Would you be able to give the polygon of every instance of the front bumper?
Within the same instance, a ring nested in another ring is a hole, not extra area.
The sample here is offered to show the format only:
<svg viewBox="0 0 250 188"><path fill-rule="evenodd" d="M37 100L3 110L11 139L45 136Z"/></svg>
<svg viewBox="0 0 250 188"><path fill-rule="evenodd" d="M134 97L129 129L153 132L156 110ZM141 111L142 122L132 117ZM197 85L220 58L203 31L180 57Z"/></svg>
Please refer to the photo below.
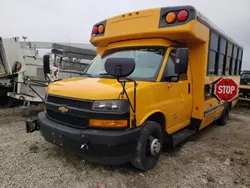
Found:
<svg viewBox="0 0 250 188"><path fill-rule="evenodd" d="M47 116L44 111L38 114L37 124L40 130L42 135L45 139L47 141L65 148L81 156L87 160L103 164L114 165L125 163L130 161L133 157L140 131L139 127L131 129L121 130L110 130L88 129L80 129L69 127L51 120Z"/></svg>

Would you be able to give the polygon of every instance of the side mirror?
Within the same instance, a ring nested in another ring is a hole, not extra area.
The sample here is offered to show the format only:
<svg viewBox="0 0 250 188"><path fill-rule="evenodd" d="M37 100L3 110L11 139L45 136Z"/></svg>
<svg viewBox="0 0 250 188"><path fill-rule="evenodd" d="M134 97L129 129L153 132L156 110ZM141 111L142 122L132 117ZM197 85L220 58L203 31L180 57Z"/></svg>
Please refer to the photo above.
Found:
<svg viewBox="0 0 250 188"><path fill-rule="evenodd" d="M50 56L48 55L44 55L43 58L43 64L44 74L46 75L50 73Z"/></svg>
<svg viewBox="0 0 250 188"><path fill-rule="evenodd" d="M132 74L135 68L135 63L134 59L130 58L108 58L105 63L105 70L108 74L117 78L124 78Z"/></svg>
<svg viewBox="0 0 250 188"><path fill-rule="evenodd" d="M167 77L166 76L165 81L172 82L178 82L179 80L179 76L169 76L171 77Z"/></svg>
<svg viewBox="0 0 250 188"><path fill-rule="evenodd" d="M189 53L189 49L187 48L178 48L176 54L176 58L175 73L179 75L181 74L185 74L187 73L188 65Z"/></svg>

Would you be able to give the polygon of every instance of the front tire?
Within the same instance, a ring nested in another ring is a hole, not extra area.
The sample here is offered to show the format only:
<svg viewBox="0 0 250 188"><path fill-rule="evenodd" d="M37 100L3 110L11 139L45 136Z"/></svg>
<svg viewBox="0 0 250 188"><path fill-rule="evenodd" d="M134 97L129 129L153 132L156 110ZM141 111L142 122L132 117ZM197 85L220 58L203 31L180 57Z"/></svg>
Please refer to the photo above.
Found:
<svg viewBox="0 0 250 188"><path fill-rule="evenodd" d="M146 171L151 169L156 165L161 153L163 145L163 132L161 126L157 122L151 121L146 121L142 126L138 142L136 148L135 154L131 162L135 167L141 170Z"/></svg>

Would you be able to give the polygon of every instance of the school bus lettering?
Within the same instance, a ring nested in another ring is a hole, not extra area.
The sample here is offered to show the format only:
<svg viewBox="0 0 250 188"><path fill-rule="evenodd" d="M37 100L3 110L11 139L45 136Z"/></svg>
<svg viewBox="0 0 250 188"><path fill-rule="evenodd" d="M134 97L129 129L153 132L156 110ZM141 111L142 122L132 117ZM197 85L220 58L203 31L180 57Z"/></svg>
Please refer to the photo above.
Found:
<svg viewBox="0 0 250 188"><path fill-rule="evenodd" d="M156 165L164 144L168 147L174 147L215 121L221 125L226 125L229 116L230 108L234 106L237 101L243 50L241 46L218 28L195 8L191 6L177 6L143 10L126 13L112 17L94 24L90 37L90 41L97 49L97 55L81 78L72 78L51 83L48 87L45 107L45 111L38 114L37 121L27 123L27 132L31 130L40 130L43 136L47 141L67 148L79 154L87 160L100 163L113 165L130 162L136 167L142 170L150 170ZM62 113L57 109L61 106L67 106L67 113Z"/></svg>

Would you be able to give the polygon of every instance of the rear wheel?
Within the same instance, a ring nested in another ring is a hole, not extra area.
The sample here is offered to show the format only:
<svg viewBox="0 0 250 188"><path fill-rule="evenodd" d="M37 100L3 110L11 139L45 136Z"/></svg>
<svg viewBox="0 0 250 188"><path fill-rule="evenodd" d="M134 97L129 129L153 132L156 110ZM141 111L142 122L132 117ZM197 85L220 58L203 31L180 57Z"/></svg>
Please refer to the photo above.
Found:
<svg viewBox="0 0 250 188"><path fill-rule="evenodd" d="M163 144L163 132L161 128L160 124L157 123L153 121L147 121L142 125L139 139L137 145L134 157L131 162L138 169L146 171L151 169L156 165L161 153Z"/></svg>
<svg viewBox="0 0 250 188"><path fill-rule="evenodd" d="M229 115L230 109L228 105L226 105L223 112L222 116L216 121L217 124L222 126L226 125L229 119Z"/></svg>

